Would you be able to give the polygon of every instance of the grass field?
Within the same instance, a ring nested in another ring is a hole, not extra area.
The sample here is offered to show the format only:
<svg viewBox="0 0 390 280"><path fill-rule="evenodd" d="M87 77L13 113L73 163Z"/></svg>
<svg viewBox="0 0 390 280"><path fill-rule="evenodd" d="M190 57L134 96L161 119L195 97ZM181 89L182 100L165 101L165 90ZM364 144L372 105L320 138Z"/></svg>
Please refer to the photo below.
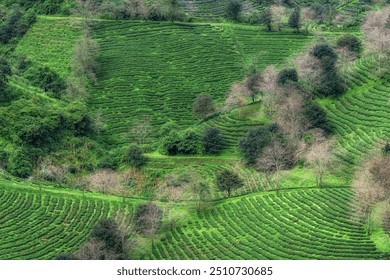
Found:
<svg viewBox="0 0 390 280"><path fill-rule="evenodd" d="M152 249L152 253L144 258L159 259L375 259L384 257L376 248L374 244L367 235L362 224L353 221L350 216L348 203L352 192L347 188L329 188L321 189L293 190L250 195L220 202L211 209L198 216L194 215L183 225L166 234Z"/></svg>

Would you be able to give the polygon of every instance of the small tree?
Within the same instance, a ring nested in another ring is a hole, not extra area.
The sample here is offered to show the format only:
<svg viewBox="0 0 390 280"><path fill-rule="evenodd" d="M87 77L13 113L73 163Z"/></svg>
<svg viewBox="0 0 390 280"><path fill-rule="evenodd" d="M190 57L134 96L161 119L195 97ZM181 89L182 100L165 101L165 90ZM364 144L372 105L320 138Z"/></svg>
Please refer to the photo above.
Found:
<svg viewBox="0 0 390 280"><path fill-rule="evenodd" d="M124 161L134 167L139 168L146 162L146 159L142 152L141 148L139 146L135 144L131 144L126 151Z"/></svg>
<svg viewBox="0 0 390 280"><path fill-rule="evenodd" d="M230 197L232 190L240 188L244 186L244 183L242 179L235 173L231 171L227 170L223 170L222 172L217 173L216 183L219 190L226 192L228 197Z"/></svg>
<svg viewBox="0 0 390 280"><path fill-rule="evenodd" d="M221 152L223 148L224 145L224 141L222 136L220 133L219 129L215 127L208 127L205 131L202 140L203 147L206 154L217 154Z"/></svg>
<svg viewBox="0 0 390 280"><path fill-rule="evenodd" d="M192 186L192 190L194 197L195 195L196 203L196 210L198 214L204 209L206 208L209 202L208 202L210 195L210 187L208 183L204 182L195 182Z"/></svg>
<svg viewBox="0 0 390 280"><path fill-rule="evenodd" d="M119 234L118 226L113 219L103 219L98 222L98 223L93 229L91 233L91 237L99 241L102 241L104 245L104 249L108 251L112 251L116 254L120 254L123 253L123 245L121 241L121 238Z"/></svg>
<svg viewBox="0 0 390 280"><path fill-rule="evenodd" d="M271 11L270 8L266 8L261 14L259 19L259 23L263 24L270 32L272 30L272 26L273 16Z"/></svg>
<svg viewBox="0 0 390 280"><path fill-rule="evenodd" d="M246 96L250 97L252 99L252 103L254 103L256 97L259 92L259 88L261 79L261 76L257 73L256 73L249 76L245 79L244 84L246 88Z"/></svg>
<svg viewBox="0 0 390 280"><path fill-rule="evenodd" d="M114 171L107 169L103 169L96 172L89 176L89 184L92 189L96 188L104 194L105 194L109 191L115 189L118 185L119 181L119 177L118 176Z"/></svg>
<svg viewBox="0 0 390 280"><path fill-rule="evenodd" d="M152 238L153 242L162 224L162 210L156 205L150 202L146 204L142 204L137 207L134 217L134 221L135 229L141 234Z"/></svg>
<svg viewBox="0 0 390 280"><path fill-rule="evenodd" d="M238 0L230 0L230 1L227 7L226 12L226 16L228 19L237 20L239 19L240 14L242 10L242 3L237 1Z"/></svg>
<svg viewBox="0 0 390 280"><path fill-rule="evenodd" d="M283 25L283 20L285 13L285 8L281 5L272 5L270 9L275 23L279 31L281 31L282 23Z"/></svg>
<svg viewBox="0 0 390 280"><path fill-rule="evenodd" d="M215 112L215 108L213 102L213 100L211 96L207 94L205 94L197 97L194 102L193 107L193 115L199 118L205 119L203 118L205 118L209 115Z"/></svg>
<svg viewBox="0 0 390 280"><path fill-rule="evenodd" d="M322 188L324 185L323 181L325 176L327 172L333 165L335 161L335 157L332 153L333 147L333 143L329 141L323 141L325 142L316 143L311 147L306 156L307 162L312 169L313 172L316 179L316 183L317 187Z"/></svg>
<svg viewBox="0 0 390 280"><path fill-rule="evenodd" d="M180 11L181 6L180 5L179 0L167 0L168 6L168 18L171 20L172 24L175 20L179 19Z"/></svg>
<svg viewBox="0 0 390 280"><path fill-rule="evenodd" d="M296 7L290 15L288 22L288 26L295 29L299 34L301 25L300 14L300 9Z"/></svg>

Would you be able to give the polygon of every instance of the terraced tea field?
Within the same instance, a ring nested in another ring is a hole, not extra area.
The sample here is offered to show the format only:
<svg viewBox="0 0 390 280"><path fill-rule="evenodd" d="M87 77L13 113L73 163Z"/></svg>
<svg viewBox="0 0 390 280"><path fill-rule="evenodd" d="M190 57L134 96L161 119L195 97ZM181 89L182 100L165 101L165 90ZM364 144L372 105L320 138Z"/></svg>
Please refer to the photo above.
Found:
<svg viewBox="0 0 390 280"><path fill-rule="evenodd" d="M156 242L151 254L144 257L154 259L375 259L385 257L376 248L374 244L367 235L361 224L352 220L349 213L350 208L348 204L351 194L350 190L346 188L328 188L284 191L251 195L223 201L204 213L199 217L195 215L190 218L181 226L166 234L160 241Z"/></svg>
<svg viewBox="0 0 390 280"><path fill-rule="evenodd" d="M231 28L227 25L154 23L152 22L104 21L97 24L93 32L101 47L101 53L98 59L101 65L101 70L98 74L99 85L91 88L92 99L91 106L96 110L101 110L108 127L106 134L111 136L110 144L122 144L129 143L133 137L130 128L137 120L146 116L150 117L152 125L156 127L170 120L175 120L183 129L198 122L191 114L193 102L198 94L210 93L218 104L222 102L231 84L242 78L245 59L259 53L261 68L271 62L278 64L285 60L291 54L305 46L310 39L310 36L292 34L285 34L277 40L260 28L246 27Z"/></svg>
<svg viewBox="0 0 390 280"><path fill-rule="evenodd" d="M73 21L69 18L45 17L41 16L19 43L15 51L16 54L25 54L30 60L49 67L64 77L70 76L70 62L74 46L81 34L78 21Z"/></svg>
<svg viewBox="0 0 390 280"><path fill-rule="evenodd" d="M365 59L357 62L355 70L348 75L348 85L350 89L347 93L337 100L324 100L320 102L326 110L335 130L338 135L338 142L343 149L337 155L345 162L347 167L345 171L350 174L359 163L362 158L367 155L374 148L385 144L385 141L390 139L390 83L384 79L381 79L374 74L372 70L376 68L376 62L371 59Z"/></svg>
<svg viewBox="0 0 390 280"><path fill-rule="evenodd" d="M51 259L58 253L74 252L87 239L92 228L98 220L108 217L113 217L121 211L130 216L133 210L133 204L122 205L121 199L92 199L88 194L84 197L78 195L55 193L43 190L25 189L17 187L20 183L11 183L1 180L0 185L0 259Z"/></svg>

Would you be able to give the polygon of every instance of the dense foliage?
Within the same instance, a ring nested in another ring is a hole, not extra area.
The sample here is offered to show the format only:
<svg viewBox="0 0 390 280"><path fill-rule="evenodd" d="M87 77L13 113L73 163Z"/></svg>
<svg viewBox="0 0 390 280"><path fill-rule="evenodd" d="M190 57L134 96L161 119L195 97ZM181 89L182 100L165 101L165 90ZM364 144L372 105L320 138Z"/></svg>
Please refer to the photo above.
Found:
<svg viewBox="0 0 390 280"><path fill-rule="evenodd" d="M268 145L271 139L273 134L275 133L277 128L273 125L268 126L261 126L255 129L250 129L247 133L240 141L238 145L238 148L244 158L248 164L254 164L256 160L261 153L264 148Z"/></svg>

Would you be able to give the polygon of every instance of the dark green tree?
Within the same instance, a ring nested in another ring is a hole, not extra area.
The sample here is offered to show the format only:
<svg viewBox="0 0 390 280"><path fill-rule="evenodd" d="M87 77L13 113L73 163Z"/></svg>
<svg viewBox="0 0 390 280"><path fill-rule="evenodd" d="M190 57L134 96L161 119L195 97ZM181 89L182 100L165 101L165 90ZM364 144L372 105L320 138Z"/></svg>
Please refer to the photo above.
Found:
<svg viewBox="0 0 390 280"><path fill-rule="evenodd" d="M231 171L227 170L224 170L218 173L217 172L216 182L218 189L227 193L227 196L230 197L232 190L240 188L244 186L244 183L242 179L235 173Z"/></svg>
<svg viewBox="0 0 390 280"><path fill-rule="evenodd" d="M237 21L239 18L240 14L242 10L242 3L236 0L231 0L228 4L227 8L226 9L226 18L231 19Z"/></svg>
<svg viewBox="0 0 390 280"><path fill-rule="evenodd" d="M91 233L91 237L97 240L104 242L106 250L112 251L111 250L116 253L122 253L123 251L123 246L119 232L118 225L111 219L103 219L102 221L101 219L93 229Z"/></svg>
<svg viewBox="0 0 390 280"><path fill-rule="evenodd" d="M272 29L272 13L270 8L266 8L260 15L259 22L260 23L264 25L268 30L269 31L273 30Z"/></svg>
<svg viewBox="0 0 390 280"><path fill-rule="evenodd" d="M280 86L284 86L287 85L292 82L294 83L298 82L298 75L296 70L294 69L283 69L278 73L277 82Z"/></svg>
<svg viewBox="0 0 390 280"><path fill-rule="evenodd" d="M323 131L327 133L327 134L331 132L331 126L326 114L326 112L317 104L310 100L309 100L305 102L304 109L304 113L309 122L309 129L318 128L322 129Z"/></svg>
<svg viewBox="0 0 390 280"><path fill-rule="evenodd" d="M172 23L180 18L180 12L181 6L179 2L179 0L167 0L168 6L168 17L171 21Z"/></svg>
<svg viewBox="0 0 390 280"><path fill-rule="evenodd" d="M316 89L317 93L322 96L337 96L341 94L345 89L342 80L337 71L336 64L337 59L337 55L333 49L329 45L320 43L314 46L311 54L315 57L320 60L321 73L320 80Z"/></svg>
<svg viewBox="0 0 390 280"><path fill-rule="evenodd" d="M276 131L276 127L272 125L270 126L261 126L255 129L249 130L244 137L242 137L238 145L238 148L244 158L248 164L254 164L256 160L261 153L265 146L267 146L272 136Z"/></svg>
<svg viewBox="0 0 390 280"><path fill-rule="evenodd" d="M362 44L360 40L355 36L351 34L346 34L344 35L338 39L337 44L338 47L343 48L345 47L350 51L358 53L361 51Z"/></svg>
<svg viewBox="0 0 390 280"><path fill-rule="evenodd" d="M124 159L124 162L128 163L132 166L138 168L145 164L146 160L145 156L143 154L141 149L138 145L134 144L131 144L126 151Z"/></svg>
<svg viewBox="0 0 390 280"><path fill-rule="evenodd" d="M299 34L301 25L300 13L300 9L296 7L290 15L288 21L288 26L295 29Z"/></svg>
<svg viewBox="0 0 390 280"><path fill-rule="evenodd" d="M224 141L222 136L220 133L219 129L215 127L208 127L205 131L202 140L203 147L206 154L217 154L221 152L224 146Z"/></svg>

